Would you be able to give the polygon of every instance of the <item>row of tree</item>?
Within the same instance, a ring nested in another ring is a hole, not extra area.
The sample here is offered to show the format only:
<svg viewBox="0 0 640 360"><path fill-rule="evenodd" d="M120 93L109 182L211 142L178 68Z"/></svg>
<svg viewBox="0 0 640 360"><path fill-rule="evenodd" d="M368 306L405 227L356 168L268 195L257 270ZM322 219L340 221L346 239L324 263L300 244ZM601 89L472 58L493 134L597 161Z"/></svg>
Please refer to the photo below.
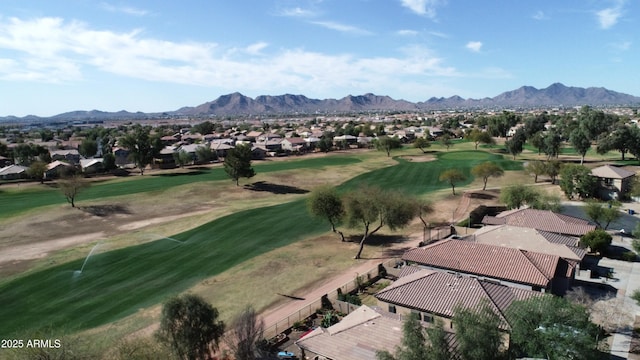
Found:
<svg viewBox="0 0 640 360"><path fill-rule="evenodd" d="M404 227L418 215L426 228L427 224L423 216L434 210L429 203L420 201L396 191L385 191L378 187L365 185L360 187L356 190L341 194L336 188L327 186L320 187L312 191L307 200L309 210L312 215L326 220L330 223L332 231L340 236L341 240L346 241L343 233L336 228L344 222L348 227L360 227L364 230L359 242L359 249L355 257L357 259L361 258L365 242L373 235L385 226L392 230Z"/></svg>

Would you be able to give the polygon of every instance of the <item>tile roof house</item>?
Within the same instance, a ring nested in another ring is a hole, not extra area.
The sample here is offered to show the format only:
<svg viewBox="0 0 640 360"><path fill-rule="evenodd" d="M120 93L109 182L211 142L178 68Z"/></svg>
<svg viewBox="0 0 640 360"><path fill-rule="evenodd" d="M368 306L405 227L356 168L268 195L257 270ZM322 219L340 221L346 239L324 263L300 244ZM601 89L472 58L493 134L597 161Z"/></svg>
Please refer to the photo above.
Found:
<svg viewBox="0 0 640 360"><path fill-rule="evenodd" d="M572 236L582 236L588 232L596 229L596 226L586 220L566 215L560 214L547 210L540 210L527 208L525 209L516 209L505 211L495 216L486 216L482 219L482 223L488 225L507 225L530 228L541 230L554 233Z"/></svg>
<svg viewBox="0 0 640 360"><path fill-rule="evenodd" d="M0 168L3 167L5 167L13 164L13 163L12 159L2 156L0 156Z"/></svg>
<svg viewBox="0 0 640 360"><path fill-rule="evenodd" d="M481 279L425 269L413 266L406 266L410 270L389 286L378 292L375 296L378 300L388 305L390 311L402 314L413 313L426 322L433 322L435 317L445 322L445 328L451 328L452 320L456 307L460 306L468 309L479 310L483 303L487 304L501 320L500 329L506 331L510 328L504 313L513 301L523 300L542 295L541 293L524 289L505 286Z"/></svg>
<svg viewBox="0 0 640 360"><path fill-rule="evenodd" d="M52 162L47 165L47 169L45 173L45 178L49 179L65 175L75 170L74 166L68 163L61 161L57 160Z"/></svg>
<svg viewBox="0 0 640 360"><path fill-rule="evenodd" d="M83 173L88 174L94 174L100 172L102 172L104 168L103 163L103 158L94 158L92 159L81 159L80 162L80 166L82 170Z"/></svg>
<svg viewBox="0 0 640 360"><path fill-rule="evenodd" d="M5 180L12 180L24 178L27 176L27 167L22 166L18 165L11 165L0 168L0 179Z"/></svg>
<svg viewBox="0 0 640 360"><path fill-rule="evenodd" d="M281 143L281 147L283 150L290 151L301 151L307 147L308 145L304 138L298 137L291 137L289 138L285 138Z"/></svg>
<svg viewBox="0 0 640 360"><path fill-rule="evenodd" d="M72 149L68 150L51 150L50 153L51 159L54 161L61 160L73 164L79 164L80 159L80 155L78 151L79 150Z"/></svg>
<svg viewBox="0 0 640 360"><path fill-rule="evenodd" d="M562 294L569 286L575 275L575 263L567 261L556 255L552 255L512 248L471 242L462 240L449 239L437 242L421 248L412 249L405 252L402 258L407 263L420 265L429 269L459 273L495 281L508 286L518 287L538 291L551 291L557 294Z"/></svg>
<svg viewBox="0 0 640 360"><path fill-rule="evenodd" d="M601 198L609 200L610 199L618 199L624 197L631 189L633 179L637 173L622 168L609 165L604 165L591 170L591 175L599 179L599 185L598 194Z"/></svg>
<svg viewBox="0 0 640 360"><path fill-rule="evenodd" d="M559 256L565 259L574 261L580 263L588 251L578 246L579 238L545 231L531 228L526 228L508 225L488 225L479 229L472 235L465 237L464 240L480 243L513 248Z"/></svg>
<svg viewBox="0 0 640 360"><path fill-rule="evenodd" d="M338 323L326 329L318 327L295 342L303 353L302 358L324 358L334 360L367 360L376 359L376 351L385 350L394 353L397 346L401 344L403 336L402 328L403 324L401 317L374 309L363 305L345 317ZM450 347L455 347L455 336L448 332L447 337Z"/></svg>

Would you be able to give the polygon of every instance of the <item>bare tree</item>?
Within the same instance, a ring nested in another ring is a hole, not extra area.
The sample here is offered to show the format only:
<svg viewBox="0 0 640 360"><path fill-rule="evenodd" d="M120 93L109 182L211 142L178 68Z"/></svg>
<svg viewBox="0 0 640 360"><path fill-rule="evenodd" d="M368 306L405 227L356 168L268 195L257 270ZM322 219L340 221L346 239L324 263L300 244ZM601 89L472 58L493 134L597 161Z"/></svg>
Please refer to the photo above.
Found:
<svg viewBox="0 0 640 360"><path fill-rule="evenodd" d="M78 194L84 189L89 188L89 183L83 179L82 175L75 175L70 177L63 179L58 182L58 186L61 191L64 195L73 208L75 206L75 200Z"/></svg>
<svg viewBox="0 0 640 360"><path fill-rule="evenodd" d="M230 329L225 336L225 342L231 351L236 360L254 360L258 351L257 345L259 341L263 339L264 321L258 317L256 312L251 306L247 306L238 316L234 321Z"/></svg>

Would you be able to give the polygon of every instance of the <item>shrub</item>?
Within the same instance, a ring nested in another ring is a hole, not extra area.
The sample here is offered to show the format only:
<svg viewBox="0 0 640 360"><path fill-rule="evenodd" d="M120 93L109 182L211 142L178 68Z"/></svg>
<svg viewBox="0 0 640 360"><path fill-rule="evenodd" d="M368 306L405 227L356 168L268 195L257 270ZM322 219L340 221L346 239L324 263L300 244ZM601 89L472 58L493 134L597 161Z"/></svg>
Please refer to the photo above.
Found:
<svg viewBox="0 0 640 360"><path fill-rule="evenodd" d="M622 260L630 262L634 262L636 259L636 253L632 251L627 251L623 253L622 254Z"/></svg>
<svg viewBox="0 0 640 360"><path fill-rule="evenodd" d="M340 293L338 296L338 300L350 303L351 304L358 305L362 305L361 299L356 295L352 294L344 294Z"/></svg>
<svg viewBox="0 0 640 360"><path fill-rule="evenodd" d="M600 229L596 229L591 231L584 235L580 239L580 243L590 248L592 252L604 253L612 241L612 236L604 230Z"/></svg>
<svg viewBox="0 0 640 360"><path fill-rule="evenodd" d="M327 310L333 310L333 306L327 295L326 294L321 297L321 301L322 309Z"/></svg>

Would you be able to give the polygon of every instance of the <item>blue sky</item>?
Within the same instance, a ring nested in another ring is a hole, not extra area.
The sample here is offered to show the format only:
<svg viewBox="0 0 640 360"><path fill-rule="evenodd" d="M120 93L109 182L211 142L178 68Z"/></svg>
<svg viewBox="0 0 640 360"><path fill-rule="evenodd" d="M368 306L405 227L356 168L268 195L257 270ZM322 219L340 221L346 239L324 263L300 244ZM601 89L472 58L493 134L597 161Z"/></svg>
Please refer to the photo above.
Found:
<svg viewBox="0 0 640 360"><path fill-rule="evenodd" d="M30 115L49 116L72 110L135 111L153 112L175 110L183 106L194 106L235 91L253 97L261 95L302 94L312 98L335 98L372 93L416 102L433 97L458 95L467 98L491 97L524 85L544 88L557 81L575 87L600 87L640 96L639 2L634 0L490 0L184 0L180 1L122 0L1 0L0 5L0 115Z"/></svg>

